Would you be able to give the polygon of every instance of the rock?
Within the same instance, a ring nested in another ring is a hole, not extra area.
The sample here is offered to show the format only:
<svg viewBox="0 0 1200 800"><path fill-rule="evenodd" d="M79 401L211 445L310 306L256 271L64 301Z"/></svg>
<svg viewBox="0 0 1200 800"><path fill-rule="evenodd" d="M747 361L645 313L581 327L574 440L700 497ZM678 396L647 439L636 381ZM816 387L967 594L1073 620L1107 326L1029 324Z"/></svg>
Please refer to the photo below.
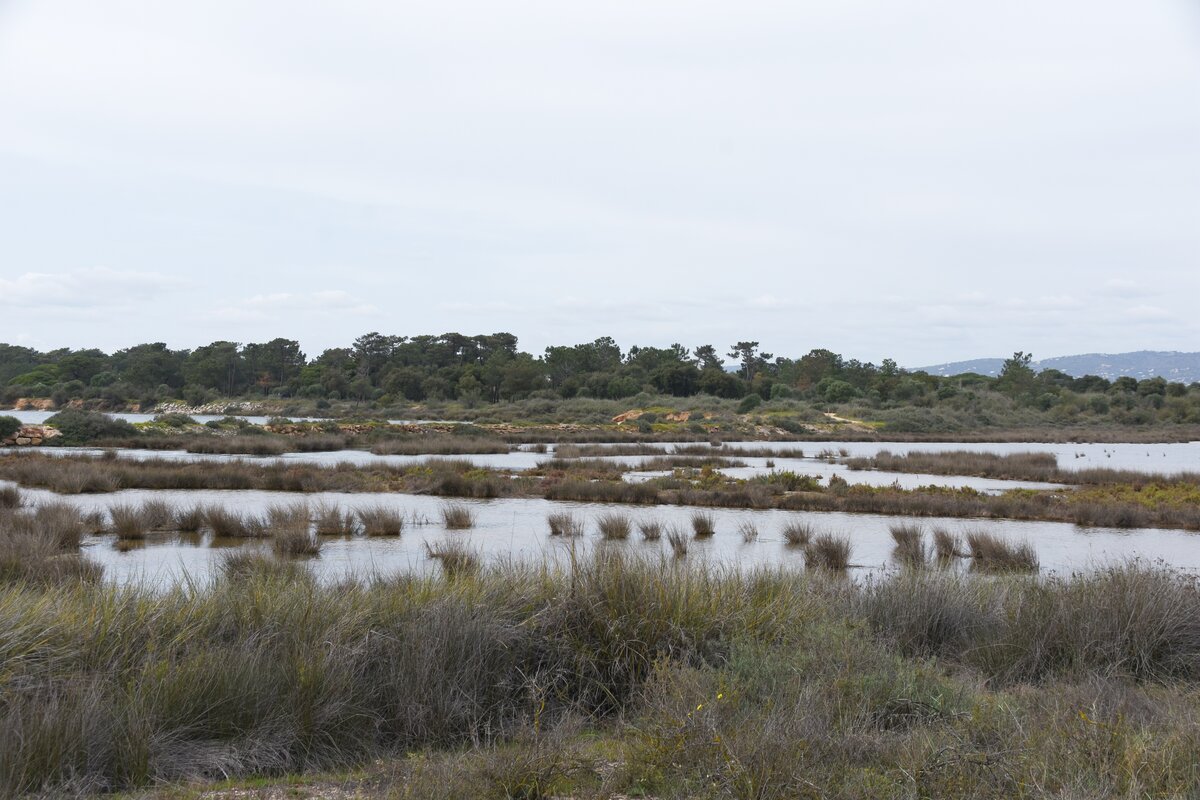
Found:
<svg viewBox="0 0 1200 800"><path fill-rule="evenodd" d="M32 439L29 437L17 437L15 440L15 444L19 446L28 446L32 443Z"/></svg>

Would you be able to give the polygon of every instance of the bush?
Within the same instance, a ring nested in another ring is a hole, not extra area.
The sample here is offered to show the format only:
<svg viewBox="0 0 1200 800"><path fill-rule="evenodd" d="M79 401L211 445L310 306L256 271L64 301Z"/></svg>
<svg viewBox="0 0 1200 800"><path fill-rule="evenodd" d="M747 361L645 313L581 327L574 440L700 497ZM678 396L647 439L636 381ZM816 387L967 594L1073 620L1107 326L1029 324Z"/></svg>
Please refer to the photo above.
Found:
<svg viewBox="0 0 1200 800"><path fill-rule="evenodd" d="M744 414L754 410L760 406L763 401L760 395L752 393L744 397L739 404L737 408L737 413Z"/></svg>
<svg viewBox="0 0 1200 800"><path fill-rule="evenodd" d="M139 432L134 426L123 420L110 417L102 413L71 409L57 413L46 420L46 424L57 428L61 433L60 443L67 445L85 444L104 439L136 436Z"/></svg>
<svg viewBox="0 0 1200 800"><path fill-rule="evenodd" d="M19 430L22 424L17 418L6 415L0 416L0 439L4 439L10 437Z"/></svg>

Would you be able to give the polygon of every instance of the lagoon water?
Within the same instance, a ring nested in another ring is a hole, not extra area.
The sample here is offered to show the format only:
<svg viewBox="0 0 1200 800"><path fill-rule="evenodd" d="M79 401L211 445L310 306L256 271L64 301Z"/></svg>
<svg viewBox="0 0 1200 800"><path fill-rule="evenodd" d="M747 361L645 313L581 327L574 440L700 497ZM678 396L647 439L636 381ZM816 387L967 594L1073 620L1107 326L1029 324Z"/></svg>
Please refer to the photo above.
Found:
<svg viewBox="0 0 1200 800"><path fill-rule="evenodd" d="M596 518L609 512L627 515L634 521L655 519L689 532L694 508L674 506L650 507L552 501L530 498L455 501L470 505L478 517L474 530L447 531L440 520L446 499L415 495L320 493L309 495L254 491L127 490L105 495L58 495L42 490L23 490L30 502L62 501L87 510L104 510L117 503L138 503L154 497L178 506L215 505L262 514L273 504L334 504L346 510L383 505L403 511L410 523L399 538L327 537L320 555L310 560L319 577L330 580L436 569L425 554L425 544L453 539L465 542L489 561L511 559L538 564L562 561L600 547L622 548L637 553L670 559L666 542L642 542L637 532L626 542L607 542L598 535ZM885 515L726 509L704 509L716 519L716 535L707 541L692 541L688 559L729 566L803 568L803 553L785 543L781 532L787 521L809 522L817 531L847 535L852 544L853 571L862 576L896 569L888 525L915 522L928 531L937 526L959 533L982 529L1011 540L1031 542L1040 557L1043 573L1062 574L1093 570L1135 559L1200 573L1200 534L1180 530L1083 528L1067 523L939 518L894 518ZM210 537L188 538L173 534L151 534L144 545L119 550L112 535L86 537L85 556L105 566L107 578L117 582L143 581L158 585L186 576L199 580L208 576L227 547L268 547L266 541L212 541ZM572 539L549 536L546 514L563 510L586 520L586 535ZM759 540L744 544L738 529L749 522L759 531Z"/></svg>

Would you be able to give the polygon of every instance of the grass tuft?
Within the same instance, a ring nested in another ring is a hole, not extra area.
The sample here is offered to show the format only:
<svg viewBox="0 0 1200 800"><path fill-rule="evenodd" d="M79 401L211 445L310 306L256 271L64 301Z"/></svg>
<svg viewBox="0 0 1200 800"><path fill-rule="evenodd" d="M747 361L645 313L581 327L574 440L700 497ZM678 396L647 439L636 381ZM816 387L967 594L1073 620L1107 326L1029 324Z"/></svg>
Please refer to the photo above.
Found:
<svg viewBox="0 0 1200 800"><path fill-rule="evenodd" d="M707 538L712 537L715 533L715 519L712 514L705 512L694 512L691 518L691 522L694 534L696 538Z"/></svg>

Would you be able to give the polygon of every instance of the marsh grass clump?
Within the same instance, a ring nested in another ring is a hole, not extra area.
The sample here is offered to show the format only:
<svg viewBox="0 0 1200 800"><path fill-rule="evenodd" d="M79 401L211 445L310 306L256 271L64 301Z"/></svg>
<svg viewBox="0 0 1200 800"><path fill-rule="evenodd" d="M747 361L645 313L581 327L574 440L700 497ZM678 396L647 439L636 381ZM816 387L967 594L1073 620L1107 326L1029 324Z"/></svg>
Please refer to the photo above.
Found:
<svg viewBox="0 0 1200 800"><path fill-rule="evenodd" d="M449 540L432 546L426 541L425 546L428 558L438 561L447 579L456 579L470 577L479 574L482 568L482 560L478 552L471 548L464 542L457 540Z"/></svg>
<svg viewBox="0 0 1200 800"><path fill-rule="evenodd" d="M109 506L109 515L111 522L111 529L119 540L130 540L145 539L149 528L147 516L141 507L123 503Z"/></svg>
<svg viewBox="0 0 1200 800"><path fill-rule="evenodd" d="M21 507L22 503L22 499L20 491L15 487L10 486L0 487L0 509L15 509Z"/></svg>
<svg viewBox="0 0 1200 800"><path fill-rule="evenodd" d="M175 523L176 529L185 533L194 533L199 531L205 524L205 513L203 507L197 505L186 509L179 509L176 514Z"/></svg>
<svg viewBox="0 0 1200 800"><path fill-rule="evenodd" d="M257 435L205 436L189 440L186 445L186 452L200 454L227 454L265 456L279 456L290 450L288 440L283 437L269 434L259 434Z"/></svg>
<svg viewBox="0 0 1200 800"><path fill-rule="evenodd" d="M944 563L963 555L961 544L958 536L945 528L939 526L934 528L932 533L934 553L938 561Z"/></svg>
<svg viewBox="0 0 1200 800"><path fill-rule="evenodd" d="M966 546L972 560L972 568L981 572L997 573L1008 572L1036 572L1039 568L1039 561L1032 545L1027 542L1011 543L991 533L980 531L973 531L966 534Z"/></svg>
<svg viewBox="0 0 1200 800"><path fill-rule="evenodd" d="M707 538L712 537L715 533L715 519L713 515L707 512L693 512L691 519L692 528L696 538Z"/></svg>
<svg viewBox="0 0 1200 800"><path fill-rule="evenodd" d="M759 536L759 532L755 523L751 521L745 521L740 524L738 529L743 543L750 544L757 540Z"/></svg>
<svg viewBox="0 0 1200 800"><path fill-rule="evenodd" d="M103 574L103 569L100 565L86 559L77 553L64 553L52 538L34 534L0 531L0 584L13 583L40 587L92 583L99 581ZM9 633L16 633L20 630L15 627L8 627ZM0 786L3 780L3 770L0 766Z"/></svg>
<svg viewBox="0 0 1200 800"><path fill-rule="evenodd" d="M443 506L441 510L444 526L450 530L462 530L472 528L475 524L475 515L471 507L461 503L450 503Z"/></svg>
<svg viewBox="0 0 1200 800"><path fill-rule="evenodd" d="M163 500L152 498L143 502L140 508L143 519L149 531L164 531L177 530L176 521L176 510L171 504Z"/></svg>
<svg viewBox="0 0 1200 800"><path fill-rule="evenodd" d="M204 510L205 520L217 538L258 538L267 536L266 524L264 520L251 513L243 514L223 506L210 506Z"/></svg>
<svg viewBox="0 0 1200 800"><path fill-rule="evenodd" d="M660 520L654 519L647 519L639 522L638 527L640 534L645 541L657 541L662 538L663 530L663 524Z"/></svg>
<svg viewBox="0 0 1200 800"><path fill-rule="evenodd" d="M820 534L813 537L804 548L805 563L807 568L824 570L832 572L845 572L849 566L851 547L849 539L831 534Z"/></svg>
<svg viewBox="0 0 1200 800"><path fill-rule="evenodd" d="M282 529L275 532L272 537L272 542L275 552L280 555L293 556L314 556L319 554L322 546L321 540L307 530L293 529Z"/></svg>
<svg viewBox="0 0 1200 800"><path fill-rule="evenodd" d="M303 561L278 558L270 552L261 550L255 547L240 547L222 553L218 558L216 564L217 575L225 581L276 581L294 584L311 579L312 575Z"/></svg>
<svg viewBox="0 0 1200 800"><path fill-rule="evenodd" d="M547 515L547 522L552 536L560 536L573 537L582 535L584 531L584 522L572 514L564 512L555 512Z"/></svg>
<svg viewBox="0 0 1200 800"><path fill-rule="evenodd" d="M783 528L782 532L786 545L793 547L802 547L808 544L814 536L814 529L811 523L797 520L793 520L786 523Z"/></svg>
<svg viewBox="0 0 1200 800"><path fill-rule="evenodd" d="M601 536L608 540L624 540L629 538L632 530L631 522L628 516L612 512L603 514L596 520Z"/></svg>
<svg viewBox="0 0 1200 800"><path fill-rule="evenodd" d="M895 559L905 565L917 567L922 566L927 562L928 552L924 539L924 532L919 525L903 523L901 524L894 524L889 527L890 534L895 544L893 555Z"/></svg>
<svg viewBox="0 0 1200 800"><path fill-rule="evenodd" d="M667 531L666 538L674 556L681 559L687 555L689 547L689 539L683 530L676 526L673 526Z"/></svg>
<svg viewBox="0 0 1200 800"><path fill-rule="evenodd" d="M354 513L349 510L343 510L337 504L321 503L315 507L313 512L316 534L322 536L350 536L354 534L356 526Z"/></svg>
<svg viewBox="0 0 1200 800"><path fill-rule="evenodd" d="M404 526L404 516L403 511L382 505L377 505L358 509L356 513L363 532L366 536L398 536L402 533Z"/></svg>

